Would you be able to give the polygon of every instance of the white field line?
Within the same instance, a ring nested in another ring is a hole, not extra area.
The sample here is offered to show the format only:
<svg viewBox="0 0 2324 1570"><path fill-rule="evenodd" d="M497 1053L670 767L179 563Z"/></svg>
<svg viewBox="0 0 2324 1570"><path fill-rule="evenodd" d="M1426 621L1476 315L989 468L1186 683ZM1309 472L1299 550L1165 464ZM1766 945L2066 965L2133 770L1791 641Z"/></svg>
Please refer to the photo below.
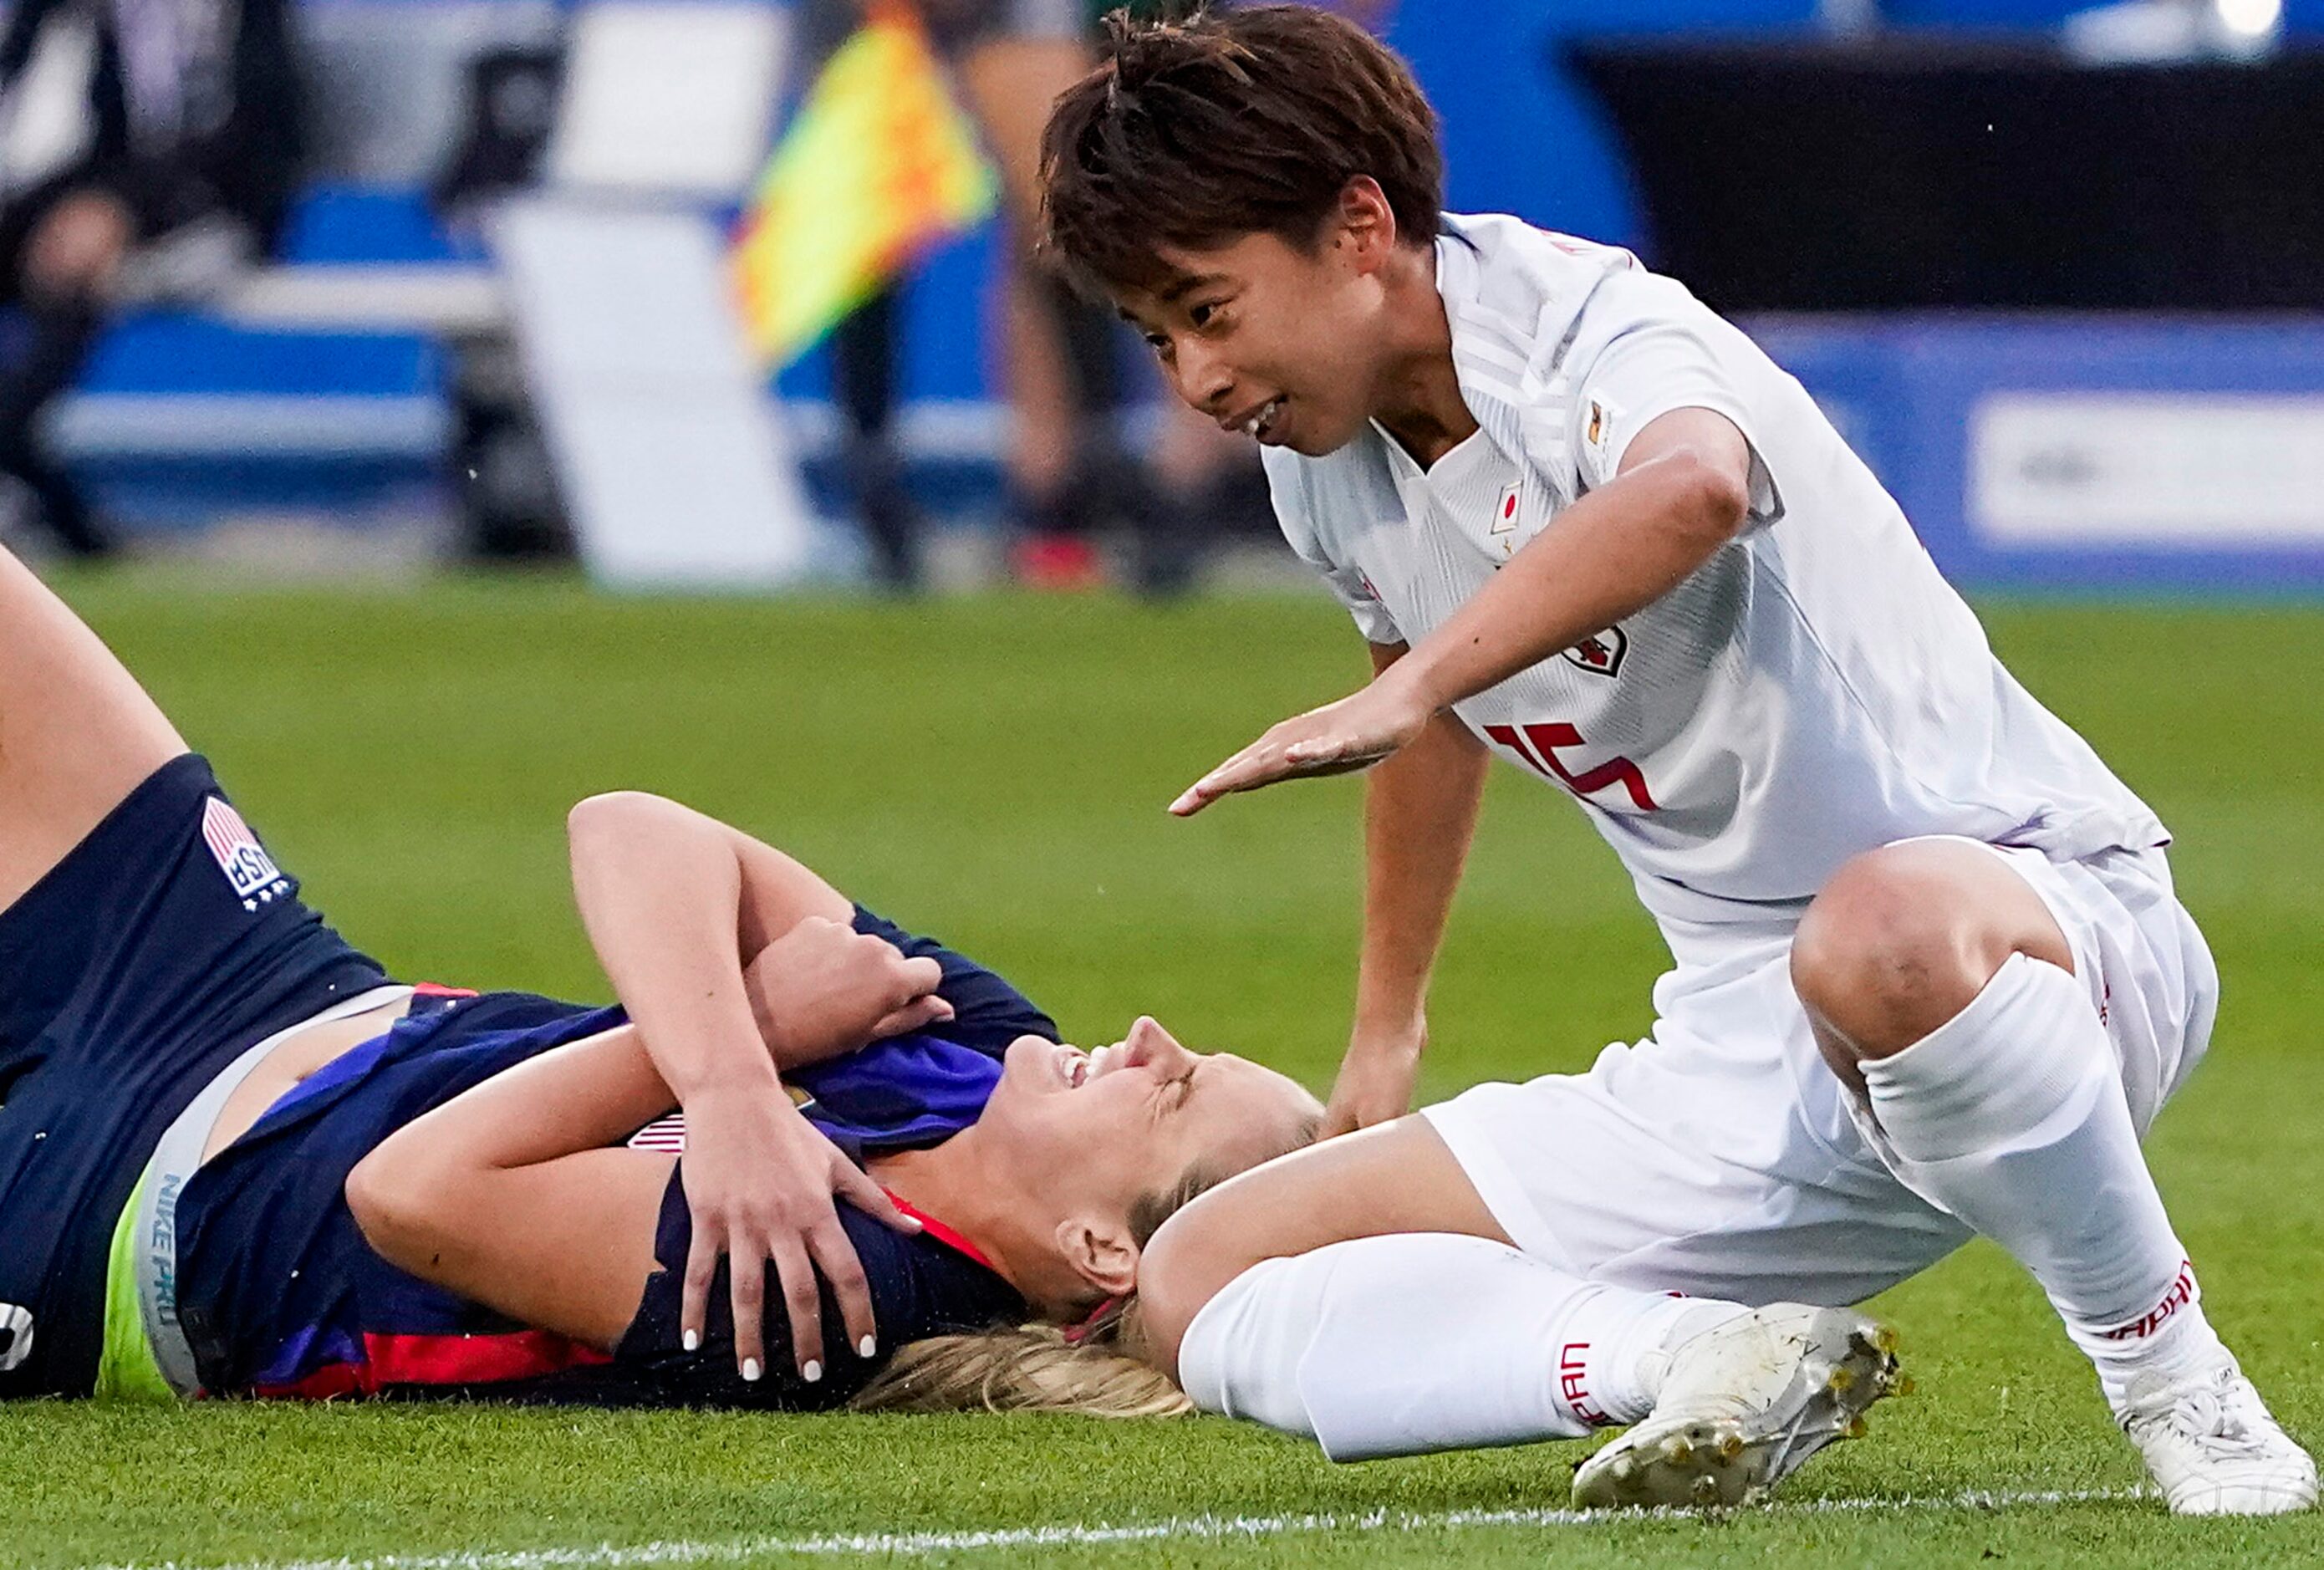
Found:
<svg viewBox="0 0 2324 1570"><path fill-rule="evenodd" d="M921 1556L964 1551L1066 1547L1170 1541L1251 1539L1346 1531L1418 1532L1486 1528L1610 1526L1653 1519L1693 1519L1692 1510L1618 1511L1543 1508L1525 1510L1469 1510L1421 1513L1379 1511L1246 1517L1200 1516L1129 1525L1065 1525L1019 1528L797 1537L763 1536L708 1541L671 1540L633 1545L512 1550L489 1550L199 1565L175 1560L92 1567L88 1570L643 1570L647 1567L724 1565L786 1556L830 1557ZM2152 1496L2147 1490L2135 1489L2020 1492L1969 1491L1953 1494L1877 1499L1828 1499L1768 1507L1780 1515L1842 1515L1941 1510L1989 1510L2135 1501Z"/></svg>

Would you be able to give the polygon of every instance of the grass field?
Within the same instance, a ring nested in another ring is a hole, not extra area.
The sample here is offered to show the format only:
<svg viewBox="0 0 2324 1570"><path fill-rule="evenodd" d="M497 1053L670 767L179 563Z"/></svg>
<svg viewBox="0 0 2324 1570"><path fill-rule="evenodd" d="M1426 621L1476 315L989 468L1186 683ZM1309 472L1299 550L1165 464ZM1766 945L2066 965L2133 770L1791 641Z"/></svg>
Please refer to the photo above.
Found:
<svg viewBox="0 0 2324 1570"><path fill-rule="evenodd" d="M353 938L408 976L603 996L564 888L561 811L586 791L631 785L675 794L797 852L860 899L996 965L1085 1039L1105 1039L1149 1009L1190 1039L1259 1056L1323 1088L1343 1037L1355 941L1357 784L1342 780L1265 793L1180 824L1161 811L1175 790L1274 717L1343 690L1362 662L1343 617L1319 601L1246 598L1157 613L1108 601L968 600L922 606L598 601L564 584L464 584L423 591L210 593L148 579L68 588L225 777L278 856ZM1775 1508L1720 1520L1563 1519L1573 1445L1333 1468L1305 1445L1219 1420L798 1418L225 1405L169 1412L50 1403L0 1413L0 1565L46 1566L386 1562L494 1570L875 1559L970 1564L2308 1564L2324 1557L2324 1517L2250 1524L2173 1522L2134 1490L2141 1473L2034 1288L2005 1258L1979 1244L1886 1298L1922 1392L1876 1413L1872 1436L1815 1462ZM2213 939L2228 989L2211 1061L2158 1129L2153 1157L2220 1327L2293 1430L2324 1439L2316 1284L2324 1225L2324 977L2317 918L2324 881L2324 609L1987 606L1995 642L2035 692L2084 732L2178 831L2180 888ZM1568 805L1509 770L1498 780L1437 987L1426 1094L1582 1064L1607 1039L1640 1033L1661 950L1610 858Z"/></svg>

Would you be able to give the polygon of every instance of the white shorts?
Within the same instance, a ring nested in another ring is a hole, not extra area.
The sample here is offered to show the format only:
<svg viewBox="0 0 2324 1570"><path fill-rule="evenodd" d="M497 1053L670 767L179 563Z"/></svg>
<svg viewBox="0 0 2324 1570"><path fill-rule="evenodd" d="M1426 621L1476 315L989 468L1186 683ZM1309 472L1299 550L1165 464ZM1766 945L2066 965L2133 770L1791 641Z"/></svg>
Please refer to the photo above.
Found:
<svg viewBox="0 0 2324 1570"><path fill-rule="evenodd" d="M1678 965L1655 986L1656 1024L1646 1040L1608 1047L1586 1073L1481 1085L1424 1113L1518 1248L1574 1274L1637 1288L1757 1302L1856 1303L1921 1270L1967 1241L1969 1229L1900 1186L1857 1128L1844 1088L1822 1062L1789 977L1789 934L1777 929L1741 940L1672 935ZM2053 864L2034 850L1989 847L2035 889L2068 937L2076 969L2115 1046L2133 1116L2142 1132L2203 1055L2217 1011L2218 976L2203 938L2174 896L2163 851L2112 851L2080 863Z"/></svg>

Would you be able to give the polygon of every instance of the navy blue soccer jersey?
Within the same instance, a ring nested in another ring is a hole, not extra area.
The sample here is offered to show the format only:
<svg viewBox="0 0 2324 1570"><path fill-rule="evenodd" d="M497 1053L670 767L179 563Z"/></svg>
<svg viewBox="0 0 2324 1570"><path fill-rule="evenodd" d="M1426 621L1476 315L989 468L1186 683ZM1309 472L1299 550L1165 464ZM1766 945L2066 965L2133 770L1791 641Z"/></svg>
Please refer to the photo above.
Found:
<svg viewBox="0 0 2324 1570"><path fill-rule="evenodd" d="M345 1055L275 1104L246 1134L197 1171L178 1205L178 1308L207 1391L268 1396L455 1395L614 1405L719 1405L825 1408L844 1404L879 1366L842 1351L815 1386L796 1380L781 1298L773 1294L764 1325L768 1377L747 1384L736 1375L724 1264L704 1344L690 1353L678 1347L678 1303L690 1233L682 1159L665 1194L655 1240L657 1263L632 1325L612 1354L521 1324L404 1273L372 1252L345 1204L345 1180L355 1163L396 1130L474 1085L537 1055L623 1023L624 1013L518 993L475 996L422 995L388 1033ZM1055 1023L1000 977L950 950L859 910L855 926L939 962L952 1020L786 1076L807 1098L801 1111L854 1159L937 1143L974 1122L998 1080L1007 1043L1026 1033L1056 1039ZM983 1328L1022 1316L1026 1305L991 1267L939 1233L903 1235L843 1205L838 1213L866 1270L883 1349L931 1334ZM826 1286L825 1323L840 1323Z"/></svg>

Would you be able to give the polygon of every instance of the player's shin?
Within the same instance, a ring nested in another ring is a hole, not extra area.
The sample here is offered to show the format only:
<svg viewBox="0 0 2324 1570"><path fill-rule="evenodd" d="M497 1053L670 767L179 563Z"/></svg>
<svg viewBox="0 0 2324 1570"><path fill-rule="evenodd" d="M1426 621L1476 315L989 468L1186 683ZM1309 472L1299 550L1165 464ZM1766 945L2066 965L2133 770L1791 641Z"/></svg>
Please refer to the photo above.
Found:
<svg viewBox="0 0 2324 1570"><path fill-rule="evenodd" d="M1597 1285L1567 1274L1500 1243L1464 1235L1418 1233L1358 1239L1255 1266L1232 1280L1194 1319L1180 1347L1180 1379L1197 1407L1314 1438L1334 1461L1581 1436L1600 1427L1633 1423L1646 1415L1668 1345L1743 1310L1737 1307Z"/></svg>
<svg viewBox="0 0 2324 1570"><path fill-rule="evenodd" d="M2191 1270L2143 1157L2111 1044L2082 984L2062 968L2019 954L2011 957L1961 1013L1899 1053L1863 1063L1865 1081L1891 1167L1904 1184L2002 1245L2035 1277L2096 1368L2109 1399L2119 1409L2131 1379L2159 1363L2193 1368L2222 1355L2199 1305Z"/></svg>

